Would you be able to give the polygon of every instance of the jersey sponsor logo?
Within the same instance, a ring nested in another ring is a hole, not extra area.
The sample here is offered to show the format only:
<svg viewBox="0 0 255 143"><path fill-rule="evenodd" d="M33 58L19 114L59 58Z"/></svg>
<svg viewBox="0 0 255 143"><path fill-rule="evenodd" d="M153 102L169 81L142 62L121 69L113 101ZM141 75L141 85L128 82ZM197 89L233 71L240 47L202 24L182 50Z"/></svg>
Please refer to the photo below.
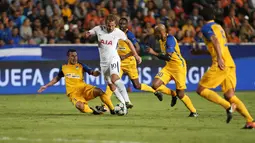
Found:
<svg viewBox="0 0 255 143"><path fill-rule="evenodd" d="M122 50L126 50L126 48L124 47L120 47L117 49Z"/></svg>
<svg viewBox="0 0 255 143"><path fill-rule="evenodd" d="M112 45L112 41L104 40L103 39L99 42L102 44L108 45Z"/></svg>
<svg viewBox="0 0 255 143"><path fill-rule="evenodd" d="M76 73L67 73L65 77L69 78L80 79L80 76L75 74Z"/></svg>

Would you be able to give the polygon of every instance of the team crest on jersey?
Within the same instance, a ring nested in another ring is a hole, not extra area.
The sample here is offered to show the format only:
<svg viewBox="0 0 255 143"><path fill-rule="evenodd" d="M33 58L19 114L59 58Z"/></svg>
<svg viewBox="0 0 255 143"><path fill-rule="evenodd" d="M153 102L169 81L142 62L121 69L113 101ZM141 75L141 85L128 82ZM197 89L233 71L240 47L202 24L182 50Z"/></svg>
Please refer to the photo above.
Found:
<svg viewBox="0 0 255 143"><path fill-rule="evenodd" d="M111 45L112 45L112 41L111 40L107 41L109 40L103 40L103 38L100 42L100 44Z"/></svg>
<svg viewBox="0 0 255 143"><path fill-rule="evenodd" d="M78 68L80 67L76 66L76 70L80 69Z"/></svg>

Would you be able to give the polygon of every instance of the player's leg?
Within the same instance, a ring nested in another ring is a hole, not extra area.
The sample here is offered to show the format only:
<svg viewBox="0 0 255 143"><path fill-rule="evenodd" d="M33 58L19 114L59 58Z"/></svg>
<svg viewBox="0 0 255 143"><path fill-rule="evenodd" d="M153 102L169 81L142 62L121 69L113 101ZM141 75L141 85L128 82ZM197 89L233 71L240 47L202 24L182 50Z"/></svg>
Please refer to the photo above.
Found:
<svg viewBox="0 0 255 143"><path fill-rule="evenodd" d="M109 82L108 85L111 91L113 91L113 92L118 100L122 103L125 104L125 101L122 95L119 90L116 86L115 84ZM109 79L111 82L110 76Z"/></svg>
<svg viewBox="0 0 255 143"><path fill-rule="evenodd" d="M232 113L235 107L235 106L233 103L232 105L227 101L221 97L215 92L214 91L209 89L210 88L215 88L218 86L225 80L227 73L226 71L221 70L216 66L217 67L212 67L205 73L200 81L197 89L197 93L204 98L210 101L220 105L227 110L227 118L226 122L229 123L232 118Z"/></svg>
<svg viewBox="0 0 255 143"><path fill-rule="evenodd" d="M111 89L109 85L107 85L105 93L108 97L110 100L113 92L114 91L116 92L114 92L115 96L116 94L121 96L122 95L118 92L120 91L116 91L116 86L113 84L111 84ZM97 109L101 111L106 112L108 107L107 106L106 104L102 103L102 105L96 106L96 110ZM123 74L123 70L121 70L120 73L120 78L121 78ZM113 88L113 91L112 90Z"/></svg>
<svg viewBox="0 0 255 143"><path fill-rule="evenodd" d="M221 86L224 93L224 95L225 99L229 101L230 103L234 103L236 106L237 111L246 119L246 124L244 128L255 128L255 123L253 122L254 120L248 111L246 107L242 101L235 95L235 90L234 90L236 86L236 79L235 68L229 68L228 71L229 69L228 73L229 73L227 77L224 81Z"/></svg>
<svg viewBox="0 0 255 143"><path fill-rule="evenodd" d="M226 122L229 123L231 121L232 117L232 113L234 112L235 108L235 104L231 104L227 101L221 97L215 92L214 91L209 89L210 88L206 88L199 84L198 88L197 89L197 93L204 98L210 101L220 105L224 108L225 108L227 113L227 117Z"/></svg>
<svg viewBox="0 0 255 143"><path fill-rule="evenodd" d="M107 85L105 93L106 94L110 97L108 98L111 98L113 91L116 89L114 85L111 85L111 89L109 85L108 87ZM121 78L123 74L123 70L120 70L120 75L119 73L120 78ZM113 90L112 91L112 89L113 89Z"/></svg>
<svg viewBox="0 0 255 143"><path fill-rule="evenodd" d="M88 103L82 95L82 92L84 91L75 91L75 92L68 95L71 101L79 111L83 113L88 113L99 114L101 113L88 106Z"/></svg>
<svg viewBox="0 0 255 143"><path fill-rule="evenodd" d="M125 101L125 105L129 108L132 108L133 106L129 98L127 91L123 82L120 78L119 73L120 75L120 59L118 58L119 59L115 58L117 59L113 59L111 63L109 69L110 67L110 74L111 82L114 84L121 94Z"/></svg>
<svg viewBox="0 0 255 143"><path fill-rule="evenodd" d="M248 111L246 107L242 101L236 96L233 88L231 89L229 89L226 93L225 91L224 96L230 103L234 103L236 106L237 112L238 112L244 117L246 121L246 125L243 127L246 129L250 129L255 128L255 124L254 120Z"/></svg>
<svg viewBox="0 0 255 143"><path fill-rule="evenodd" d="M188 98L190 97L186 95L184 89L178 90L177 88L176 92L179 99L183 102L185 106L189 109L190 113L189 117L197 117L198 115L196 110L195 107L194 107L192 102L190 98Z"/></svg>
<svg viewBox="0 0 255 143"><path fill-rule="evenodd" d="M155 93L156 92L153 88L146 84L142 83L140 83L138 78L134 79L131 79L131 80L133 84L134 88L139 90Z"/></svg>
<svg viewBox="0 0 255 143"><path fill-rule="evenodd" d="M125 104L125 101L118 89L112 82L110 75L110 71L109 67L106 67L102 66L101 69L104 75L105 79L106 83L107 81L108 86L113 93L114 91L114 93L116 97L121 103Z"/></svg>
<svg viewBox="0 0 255 143"><path fill-rule="evenodd" d="M127 65L127 63L123 63L125 64L121 66L121 69L126 73L127 73L133 84L134 88L140 90L149 92L153 92L154 94L155 90L154 89L146 84L140 83L139 81L139 77L136 61L133 57L132 60L131 59Z"/></svg>
<svg viewBox="0 0 255 143"><path fill-rule="evenodd" d="M109 96L102 91L101 89L96 87L96 89L95 87L93 91L94 97L98 97L99 96L102 102L107 105L107 106L110 110L111 114L114 114L114 107L111 100Z"/></svg>
<svg viewBox="0 0 255 143"><path fill-rule="evenodd" d="M152 88L156 90L157 91L161 92L165 94L173 96L172 97L171 106L173 107L176 103L177 101L176 92L167 87L166 86L164 82L160 79L159 78L155 78L152 83ZM153 93L156 95L154 96L158 96L157 97L161 102L163 99L163 98L162 94L158 94L157 92Z"/></svg>
<svg viewBox="0 0 255 143"><path fill-rule="evenodd" d="M125 102L125 104L127 107L128 108L132 108L133 106L130 100L124 84L122 80L121 80L117 74L112 74L111 76L111 80L113 84L114 82L114 85L119 92L122 96Z"/></svg>
<svg viewBox="0 0 255 143"><path fill-rule="evenodd" d="M172 97L171 106L173 107L176 103L177 102L177 98L176 95L177 95L175 91L170 89L171 88L166 87L166 84L171 80L171 76L165 67L155 76L155 77L152 84L152 88L157 91L159 91L165 94L173 96ZM158 98L161 102L163 99L163 97L154 93Z"/></svg>
<svg viewBox="0 0 255 143"><path fill-rule="evenodd" d="M186 67L182 66L178 66L180 67L176 67L176 69L172 69L170 70L172 77L175 82L176 86L176 89L177 97L183 102L185 106L189 109L190 113L189 117L197 117L198 115L196 110L190 98L185 93L185 89L187 88L186 85Z"/></svg>

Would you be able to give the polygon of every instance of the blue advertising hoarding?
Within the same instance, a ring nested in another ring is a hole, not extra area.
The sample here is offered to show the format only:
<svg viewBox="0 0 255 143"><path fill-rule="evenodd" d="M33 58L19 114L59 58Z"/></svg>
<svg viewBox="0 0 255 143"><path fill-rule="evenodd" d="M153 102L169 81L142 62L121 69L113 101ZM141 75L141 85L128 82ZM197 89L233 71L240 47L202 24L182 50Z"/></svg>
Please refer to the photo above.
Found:
<svg viewBox="0 0 255 143"><path fill-rule="evenodd" d="M59 68L66 61L41 61L17 62L11 61L9 62L0 62L0 94L36 94L36 91L43 85L49 82L53 77L57 75ZM239 58L234 60L237 66L237 90L255 90L255 76L253 75L255 72L255 66L253 66L255 62L255 57L250 57L244 58ZM195 91L199 81L201 77L207 70L211 63L210 59L195 59L193 60L187 60L187 91ZM154 77L163 66L164 66L164 62L156 60L151 61L145 61L140 65L138 66L140 79L141 82L146 84L151 85ZM103 75L96 77L90 76L86 74L85 77L85 82L89 84L95 85L103 89L106 87ZM44 93L65 93L65 83L63 78L56 85L49 88ZM81 61L91 67L99 70L99 61ZM123 76L123 80L127 87L132 87L133 91L138 91L133 89L130 81L127 76ZM174 82L170 82L167 86L175 90Z"/></svg>

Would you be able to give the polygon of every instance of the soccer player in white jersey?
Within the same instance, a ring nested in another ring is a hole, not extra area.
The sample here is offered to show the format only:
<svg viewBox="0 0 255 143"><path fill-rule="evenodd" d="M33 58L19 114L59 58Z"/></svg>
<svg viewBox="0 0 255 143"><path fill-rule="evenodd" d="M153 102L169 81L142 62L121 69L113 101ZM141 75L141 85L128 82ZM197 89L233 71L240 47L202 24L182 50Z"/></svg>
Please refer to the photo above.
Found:
<svg viewBox="0 0 255 143"><path fill-rule="evenodd" d="M98 41L98 46L100 57L100 66L105 78L110 88L114 93L121 103L123 103L128 108L132 108L133 104L131 103L129 98L124 84L119 75L121 61L120 63L120 58L117 51L117 47L118 42L120 39L125 41L129 46L138 64L142 63L141 62L141 58L137 53L132 43L127 37L125 33L118 28L116 28L116 22L117 20L115 16L110 14L106 17L105 21L106 25L100 25L95 27L87 32L86 31L85 37L87 38L91 36L97 35Z"/></svg>

